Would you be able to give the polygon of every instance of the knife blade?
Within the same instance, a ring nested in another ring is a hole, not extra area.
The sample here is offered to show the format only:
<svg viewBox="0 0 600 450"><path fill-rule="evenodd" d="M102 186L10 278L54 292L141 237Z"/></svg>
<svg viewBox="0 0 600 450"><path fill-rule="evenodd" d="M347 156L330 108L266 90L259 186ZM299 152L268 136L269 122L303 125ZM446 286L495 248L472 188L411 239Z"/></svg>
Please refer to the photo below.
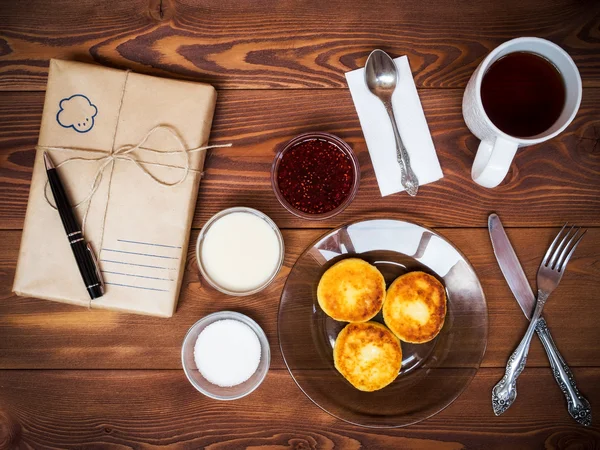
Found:
<svg viewBox="0 0 600 450"><path fill-rule="evenodd" d="M488 227L493 249L495 255L501 270L511 290L527 319L530 320L535 307L536 299L526 276L504 229L499 217L495 214L491 214L488 219Z"/></svg>

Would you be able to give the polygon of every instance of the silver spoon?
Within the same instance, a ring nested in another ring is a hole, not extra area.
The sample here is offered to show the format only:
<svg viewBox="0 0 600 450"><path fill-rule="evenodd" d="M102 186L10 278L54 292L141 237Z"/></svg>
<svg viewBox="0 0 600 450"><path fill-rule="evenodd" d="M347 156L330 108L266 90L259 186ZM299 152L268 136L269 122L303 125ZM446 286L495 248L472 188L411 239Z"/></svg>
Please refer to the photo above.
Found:
<svg viewBox="0 0 600 450"><path fill-rule="evenodd" d="M416 195L418 190L419 184L418 180L410 164L410 159L399 132L394 115L391 99L397 84L398 75L396 66L392 58L382 50L376 49L368 57L365 69L365 81L369 91L381 100L388 114L391 121L396 143L397 160L400 166L401 172L401 182L407 193L412 196Z"/></svg>

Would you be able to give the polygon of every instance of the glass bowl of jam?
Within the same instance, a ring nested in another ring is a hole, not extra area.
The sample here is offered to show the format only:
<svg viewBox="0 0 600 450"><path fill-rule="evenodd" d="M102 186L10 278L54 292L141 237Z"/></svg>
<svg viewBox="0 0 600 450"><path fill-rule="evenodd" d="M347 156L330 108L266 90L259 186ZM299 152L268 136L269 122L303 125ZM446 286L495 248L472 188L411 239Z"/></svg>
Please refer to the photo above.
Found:
<svg viewBox="0 0 600 450"><path fill-rule="evenodd" d="M335 216L346 208L354 198L358 190L360 175L359 163L350 146L340 138L331 134L322 132L312 132L299 135L287 143L278 151L272 166L271 179L274 192L280 203L292 214L305 219L322 220Z"/></svg>

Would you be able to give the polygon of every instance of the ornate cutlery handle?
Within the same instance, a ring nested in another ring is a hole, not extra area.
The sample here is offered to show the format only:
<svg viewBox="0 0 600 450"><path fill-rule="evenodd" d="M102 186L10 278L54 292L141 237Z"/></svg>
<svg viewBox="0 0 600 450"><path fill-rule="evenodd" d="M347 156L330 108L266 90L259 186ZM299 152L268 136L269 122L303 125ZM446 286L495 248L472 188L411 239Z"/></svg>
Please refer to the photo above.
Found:
<svg viewBox="0 0 600 450"><path fill-rule="evenodd" d="M543 307L548 297L546 293L539 291L535 310L525 334L518 346L508 360L504 377L496 384L492 390L492 404L495 415L500 415L506 411L513 403L517 396L516 382L518 377L524 370L531 340L535 331L538 320L541 315Z"/></svg>
<svg viewBox="0 0 600 450"><path fill-rule="evenodd" d="M410 158L401 138L396 122L392 106L391 101L387 101L383 103L389 116L392 126L396 143L397 158L401 171L401 182L407 193L411 196L416 196L419 187L419 183L410 163Z"/></svg>
<svg viewBox="0 0 600 450"><path fill-rule="evenodd" d="M576 421L585 426L590 426L592 419L591 407L587 399L581 395L576 386L572 373L557 349L548 329L545 319L543 317L538 320L536 327L536 331L548 356L549 361L556 381L563 392L567 400L569 413Z"/></svg>

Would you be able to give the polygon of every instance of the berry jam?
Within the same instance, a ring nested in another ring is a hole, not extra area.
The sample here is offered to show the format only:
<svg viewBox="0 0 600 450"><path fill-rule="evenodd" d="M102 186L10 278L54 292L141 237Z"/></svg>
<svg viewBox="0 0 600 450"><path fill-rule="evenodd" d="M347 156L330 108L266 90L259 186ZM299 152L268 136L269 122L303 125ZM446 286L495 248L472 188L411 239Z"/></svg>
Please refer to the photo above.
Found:
<svg viewBox="0 0 600 450"><path fill-rule="evenodd" d="M298 143L287 150L283 155L277 173L277 181L281 194L292 207L304 213L311 214L322 214L333 210L342 204L350 195L354 182L355 175L352 161L348 155L333 143L319 139L310 139Z"/></svg>

